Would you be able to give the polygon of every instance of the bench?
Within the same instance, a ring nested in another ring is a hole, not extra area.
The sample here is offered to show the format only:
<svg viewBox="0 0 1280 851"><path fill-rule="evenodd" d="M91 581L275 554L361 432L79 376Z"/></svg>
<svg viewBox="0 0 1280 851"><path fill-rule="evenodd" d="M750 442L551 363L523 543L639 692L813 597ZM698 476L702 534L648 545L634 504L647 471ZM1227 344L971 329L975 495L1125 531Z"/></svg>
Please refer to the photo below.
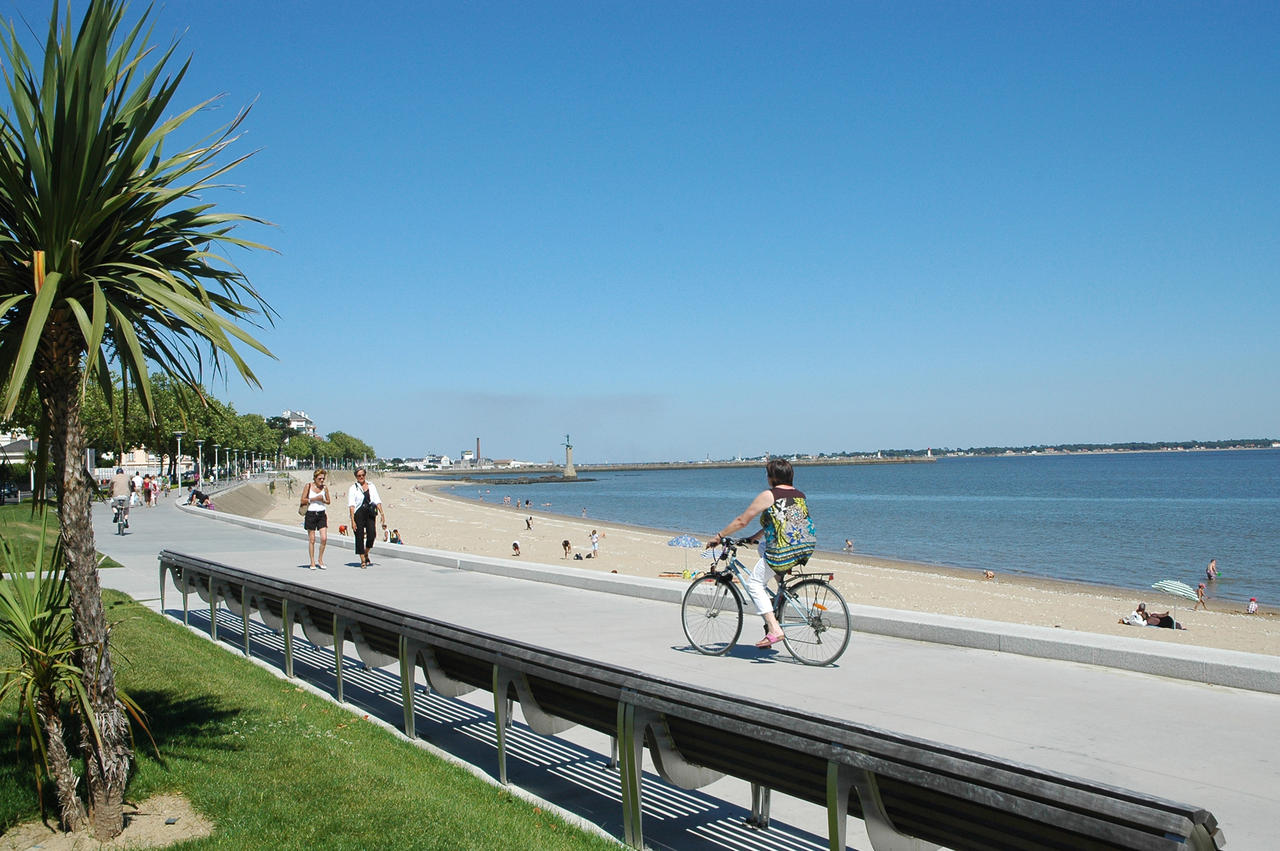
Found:
<svg viewBox="0 0 1280 851"><path fill-rule="evenodd" d="M1226 843L1213 815L1201 808L839 719L799 712L526 644L299 584L267 577L166 549L160 555L161 606L169 576L183 594L185 618L191 590L209 602L211 619L220 600L244 620L244 653L250 654L249 618L253 610L285 636L285 673L292 677L292 634L298 623L314 643L334 648L337 699L342 700L342 658L348 640L366 663L379 668L399 662L406 736L414 737L413 684L420 669L433 692L452 697L480 688L493 693L499 781L507 783L505 734L517 701L532 731L551 736L577 724L613 736L621 786L625 842L643 849L640 777L646 748L660 777L681 788L696 789L728 774L752 784L751 824L767 830L772 790L826 807L830 848L844 849L848 815L862 819L876 851L945 847L955 849L1221 849Z"/></svg>

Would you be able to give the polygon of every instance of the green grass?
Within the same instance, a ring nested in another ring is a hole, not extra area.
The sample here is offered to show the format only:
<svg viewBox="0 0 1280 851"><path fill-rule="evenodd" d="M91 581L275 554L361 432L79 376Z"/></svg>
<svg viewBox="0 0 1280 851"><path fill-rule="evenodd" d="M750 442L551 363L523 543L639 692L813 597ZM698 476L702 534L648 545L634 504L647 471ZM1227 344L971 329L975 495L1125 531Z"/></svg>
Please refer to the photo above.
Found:
<svg viewBox="0 0 1280 851"><path fill-rule="evenodd" d="M32 516L31 503L0 505L0 535L16 543L19 554L34 557L41 532L41 526L39 510ZM54 509L49 507L49 533L52 538L58 527L58 519ZM100 556L99 568L117 568L122 566L112 558ZM51 555L48 551L45 556Z"/></svg>
<svg viewBox="0 0 1280 851"><path fill-rule="evenodd" d="M119 682L147 712L164 761L159 763L144 736L139 733L137 769L128 788L127 799L136 802L158 793L181 792L216 825L214 836L184 844L183 849L356 849L379 848L448 849L616 849L616 843L583 831L356 716L216 646L120 594L107 591L108 618L118 624L111 635ZM15 755L15 705L0 705L0 831L38 814L30 772Z"/></svg>

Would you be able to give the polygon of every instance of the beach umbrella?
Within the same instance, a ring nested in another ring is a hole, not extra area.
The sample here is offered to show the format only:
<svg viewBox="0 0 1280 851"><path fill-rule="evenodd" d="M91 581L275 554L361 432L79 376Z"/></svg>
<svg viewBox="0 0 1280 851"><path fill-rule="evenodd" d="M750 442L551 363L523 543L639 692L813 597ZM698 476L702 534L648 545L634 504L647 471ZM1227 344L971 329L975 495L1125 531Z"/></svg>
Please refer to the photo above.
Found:
<svg viewBox="0 0 1280 851"><path fill-rule="evenodd" d="M1163 580L1151 585L1153 589L1178 597L1180 597L1194 601L1198 601L1198 596L1196 590L1182 582L1174 580ZM1170 614L1174 619L1176 624L1176 610Z"/></svg>
<svg viewBox="0 0 1280 851"><path fill-rule="evenodd" d="M685 549L685 572L688 573L687 554L687 550L702 547L701 541L688 534L683 534L668 541L668 546L677 547Z"/></svg>

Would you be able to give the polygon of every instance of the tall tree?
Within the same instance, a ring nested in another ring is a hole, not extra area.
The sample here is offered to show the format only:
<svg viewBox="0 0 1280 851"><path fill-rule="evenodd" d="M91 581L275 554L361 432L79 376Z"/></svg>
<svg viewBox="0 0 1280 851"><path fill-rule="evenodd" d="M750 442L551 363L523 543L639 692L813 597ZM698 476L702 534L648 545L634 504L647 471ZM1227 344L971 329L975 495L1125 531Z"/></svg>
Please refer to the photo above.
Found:
<svg viewBox="0 0 1280 851"><path fill-rule="evenodd" d="M231 235L238 224L260 220L217 211L204 198L240 159L222 163L245 113L198 144L171 154L165 146L209 101L175 113L172 103L190 60L173 69L175 45L156 51L148 43L147 12L129 29L119 0L90 0L77 29L68 4L64 17L55 3L41 54L31 61L12 22L1 33L8 103L0 116L0 384L5 385L0 417L8 416L33 386L41 404L42 451L50 451L58 477L61 527L75 636L94 718L80 730L79 748L84 757L90 827L101 840L118 834L123 826L122 800L132 758L127 721L117 696L96 566L81 410L85 383L97 379L107 399L113 398L109 365L117 362L131 403L153 412L148 370L156 370L198 393L205 370L221 375L228 361L250 384L258 383L235 343L270 354L242 325L271 317L271 309L240 270L218 252L227 246L262 247Z"/></svg>

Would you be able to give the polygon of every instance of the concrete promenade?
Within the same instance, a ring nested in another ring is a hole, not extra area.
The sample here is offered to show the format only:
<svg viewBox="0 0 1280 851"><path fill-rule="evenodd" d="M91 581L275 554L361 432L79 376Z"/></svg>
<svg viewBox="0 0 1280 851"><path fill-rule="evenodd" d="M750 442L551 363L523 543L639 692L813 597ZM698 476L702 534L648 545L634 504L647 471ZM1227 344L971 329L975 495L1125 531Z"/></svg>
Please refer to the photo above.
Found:
<svg viewBox="0 0 1280 851"><path fill-rule="evenodd" d="M418 562L430 551L379 544L374 549L375 567L360 571L348 540L332 535L325 571L309 571L302 531L175 507L172 498L156 509L134 509L130 535L115 536L106 507L95 507L96 545L126 568L101 571L102 584L158 604L158 551L168 548L284 580L304 583L483 631L688 682L802 708L1208 808L1216 815L1232 850L1273 848L1280 819L1280 695L1071 661L858 632L837 667L810 668L794 663L786 652L758 651L746 644L725 657L704 657L686 649L677 606L645 590L645 581L620 593L604 593L584 586L620 580L596 574L563 585ZM1064 643L1061 631L977 622L946 625L987 639L986 646ZM1275 658L1215 652L1214 659L1243 679L1275 677ZM775 798L773 817L822 836L822 816L797 811ZM1106 639L1113 656L1151 654L1152 647L1141 639ZM858 607L857 616L898 622L906 635L911 622L929 619ZM744 790L726 786L726 800L745 807ZM646 841L665 847L646 821ZM563 579L567 569L548 565L542 569ZM501 571L503 560L473 558ZM168 609L182 604L171 588ZM754 637L757 625L750 621L743 638ZM851 819L850 844L860 845Z"/></svg>

